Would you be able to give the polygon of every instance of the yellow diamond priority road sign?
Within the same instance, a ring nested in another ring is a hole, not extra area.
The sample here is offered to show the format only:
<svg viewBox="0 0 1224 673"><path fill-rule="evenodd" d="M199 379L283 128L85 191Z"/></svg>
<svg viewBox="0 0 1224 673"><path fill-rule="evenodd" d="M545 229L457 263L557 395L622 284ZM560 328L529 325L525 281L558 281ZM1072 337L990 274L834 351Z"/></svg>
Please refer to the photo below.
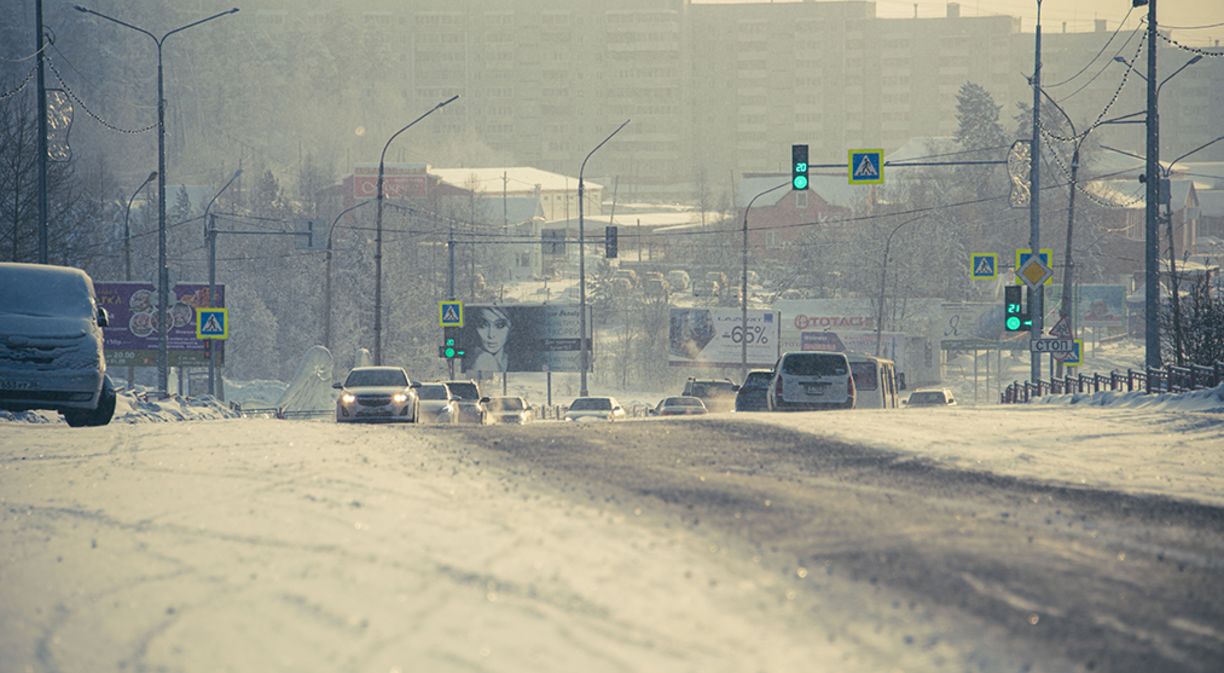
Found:
<svg viewBox="0 0 1224 673"><path fill-rule="evenodd" d="M1028 287L1035 289L1052 277L1053 273L1052 269L1043 262L1041 256L1037 255L1031 255L1017 271L1017 275L1023 280Z"/></svg>

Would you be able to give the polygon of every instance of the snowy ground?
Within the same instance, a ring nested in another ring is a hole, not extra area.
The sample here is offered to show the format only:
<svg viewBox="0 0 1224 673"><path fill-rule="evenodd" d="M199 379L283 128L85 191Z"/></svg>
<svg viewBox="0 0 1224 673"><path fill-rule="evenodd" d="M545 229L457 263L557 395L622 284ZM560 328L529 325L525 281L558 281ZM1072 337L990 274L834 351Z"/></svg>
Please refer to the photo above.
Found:
<svg viewBox="0 0 1224 673"><path fill-rule="evenodd" d="M111 423L131 423L164 422L191 420L212 420L237 417L227 404L209 397L195 398L185 398L175 395L163 400L158 400L155 394L150 395L148 391L136 392L125 389L118 391L115 411ZM59 413L39 410L14 413L0 410L0 423L8 422L44 424L66 424Z"/></svg>

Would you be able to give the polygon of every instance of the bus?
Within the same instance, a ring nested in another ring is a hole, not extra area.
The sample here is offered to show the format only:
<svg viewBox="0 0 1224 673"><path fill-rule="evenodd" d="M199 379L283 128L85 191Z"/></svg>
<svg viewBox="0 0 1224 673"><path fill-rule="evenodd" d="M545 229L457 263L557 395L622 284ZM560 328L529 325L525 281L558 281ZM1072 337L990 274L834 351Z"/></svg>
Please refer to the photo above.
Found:
<svg viewBox="0 0 1224 673"><path fill-rule="evenodd" d="M857 392L856 409L894 409L899 407L898 380L894 362L888 359L859 353L847 353Z"/></svg>

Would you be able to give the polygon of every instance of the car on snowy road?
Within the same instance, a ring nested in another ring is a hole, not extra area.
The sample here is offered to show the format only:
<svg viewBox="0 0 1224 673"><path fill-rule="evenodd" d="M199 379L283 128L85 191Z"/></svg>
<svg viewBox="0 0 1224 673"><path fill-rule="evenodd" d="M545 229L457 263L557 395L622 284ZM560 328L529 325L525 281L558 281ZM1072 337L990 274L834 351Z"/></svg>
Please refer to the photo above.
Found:
<svg viewBox="0 0 1224 673"><path fill-rule="evenodd" d="M445 381L451 392L457 399L459 408L459 422L466 422L484 424L488 422L488 415L477 382L473 380L462 381L458 380Z"/></svg>
<svg viewBox="0 0 1224 673"><path fill-rule="evenodd" d="M578 397L569 406L564 417L565 421L579 422L584 421L613 421L624 418L627 414L615 397Z"/></svg>
<svg viewBox="0 0 1224 673"><path fill-rule="evenodd" d="M420 404L420 423L456 424L459 420L459 405L458 400L445 383L422 383L416 389Z"/></svg>
<svg viewBox="0 0 1224 673"><path fill-rule="evenodd" d="M655 407L648 410L648 415L655 416L669 416L702 415L707 413L706 406L700 398L688 396L674 396L662 399Z"/></svg>
<svg viewBox="0 0 1224 673"><path fill-rule="evenodd" d="M84 271L72 267L0 262L0 410L15 411L39 409L61 412L70 427L101 426L109 423L115 410L116 393L106 373L102 328L109 324L109 314L98 304L92 280Z"/></svg>
<svg viewBox="0 0 1224 673"><path fill-rule="evenodd" d="M768 411L768 390L774 375L772 370L759 369L750 371L737 393L734 402L734 411L738 412L753 411Z"/></svg>
<svg viewBox="0 0 1224 673"><path fill-rule="evenodd" d="M921 389L913 391L905 403L907 407L939 407L956 405L955 398L951 390L944 388L939 389Z"/></svg>
<svg viewBox="0 0 1224 673"><path fill-rule="evenodd" d="M486 398L484 404L490 424L526 424L533 420L534 413L532 408L522 397L514 396L504 396L498 397Z"/></svg>
<svg viewBox="0 0 1224 673"><path fill-rule="evenodd" d="M337 383L332 385L341 391L336 404L336 422L384 421L417 423L420 418L419 395L404 368L389 366L372 366L352 368L343 384Z"/></svg>

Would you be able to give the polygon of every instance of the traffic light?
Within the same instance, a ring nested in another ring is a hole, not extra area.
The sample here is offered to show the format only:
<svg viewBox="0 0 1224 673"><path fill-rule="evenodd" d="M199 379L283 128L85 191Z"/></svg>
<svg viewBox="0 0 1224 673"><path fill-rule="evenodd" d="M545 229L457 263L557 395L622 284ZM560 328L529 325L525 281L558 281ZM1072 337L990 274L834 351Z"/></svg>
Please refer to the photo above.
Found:
<svg viewBox="0 0 1224 673"><path fill-rule="evenodd" d="M605 226L605 254L606 258L617 258L618 254L618 226Z"/></svg>
<svg viewBox="0 0 1224 673"><path fill-rule="evenodd" d="M792 188L795 190L807 190L809 182L808 175L808 145L792 145Z"/></svg>
<svg viewBox="0 0 1224 673"><path fill-rule="evenodd" d="M457 342L455 338L447 336L444 340L444 345L439 347L439 356L448 360L460 359L465 356L465 351L457 347Z"/></svg>
<svg viewBox="0 0 1224 673"><path fill-rule="evenodd" d="M1005 286L1005 332L1012 332L1031 331L1032 325L1030 314L1024 311L1024 305L1022 301L1022 286Z"/></svg>

